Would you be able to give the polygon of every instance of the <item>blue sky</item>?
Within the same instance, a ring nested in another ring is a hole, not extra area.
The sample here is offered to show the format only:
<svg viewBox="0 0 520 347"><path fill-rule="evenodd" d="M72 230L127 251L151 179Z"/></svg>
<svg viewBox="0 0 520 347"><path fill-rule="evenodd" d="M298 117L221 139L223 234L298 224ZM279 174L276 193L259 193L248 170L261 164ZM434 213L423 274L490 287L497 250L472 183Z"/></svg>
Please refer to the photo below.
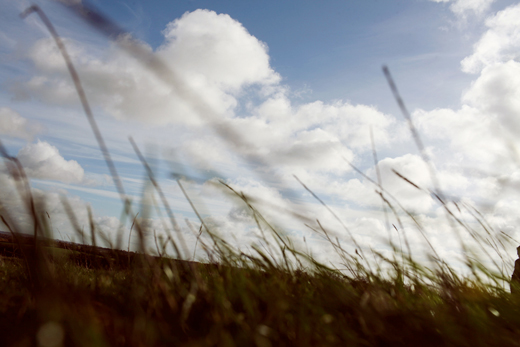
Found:
<svg viewBox="0 0 520 347"><path fill-rule="evenodd" d="M132 136L153 165L177 217L189 247L194 247L195 237L183 219L199 223L172 177L172 170L199 178L184 183L210 226L245 249L258 241L259 233L248 211L216 185L215 176L258 200L258 209L301 244L304 235L317 258L334 262L324 241L287 211L297 211L313 220L319 219L341 238L348 239L335 219L296 182L294 174L332 206L365 247L388 251L388 234L395 243L396 235L388 229L374 185L351 169L345 158L375 180L370 134L372 128L384 187L420 220L432 243L445 258L461 259L460 246L441 207L426 192L419 192L392 173L397 170L425 189L433 189L430 177L381 71L382 64L388 64L422 137L449 203L468 207L459 217L473 224L469 210L474 207L486 215L498 235L502 231L519 240L516 215L518 178L517 141L520 82L520 23L515 19L520 12L519 2L500 0L420 0L375 1L178 1L167 5L158 1L94 1L90 3L133 35L134 43L165 63L170 74L156 75L121 49L120 39L110 42L59 4L48 0L37 2L53 22L69 50L126 189L135 202L136 210L150 203L143 170L127 138ZM46 201L61 239L74 237L59 198L66 195L77 212L79 220L87 224L86 206L92 206L99 227L115 238L122 208L61 57L45 28L34 14L22 21L17 15L30 4L25 1L1 1L0 34L0 140L25 166L37 195ZM27 220L5 167L0 170L2 208L22 224ZM402 225L419 257L429 252L412 221L403 218ZM165 231L160 216L151 211L143 222L161 235ZM389 224L399 224L395 216L389 216Z"/></svg>

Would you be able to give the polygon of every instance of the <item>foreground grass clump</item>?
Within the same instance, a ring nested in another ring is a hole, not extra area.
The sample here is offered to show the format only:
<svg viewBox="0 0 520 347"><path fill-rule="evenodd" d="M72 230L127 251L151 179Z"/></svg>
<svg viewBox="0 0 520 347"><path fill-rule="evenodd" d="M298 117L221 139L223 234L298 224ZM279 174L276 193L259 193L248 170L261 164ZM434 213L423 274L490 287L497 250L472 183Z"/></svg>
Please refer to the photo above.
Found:
<svg viewBox="0 0 520 347"><path fill-rule="evenodd" d="M42 252L37 271L27 268L27 259L3 257L0 262L0 323L1 329L0 346L167 346L177 345L196 346L325 346L342 345L361 346L396 345L517 346L520 335L520 299L498 289L471 283L439 273L436 285L426 284L417 278L414 284L404 285L400 275L385 280L374 275L353 278L325 269L287 271L276 267L238 267L188 262L133 254L128 266L86 266L63 257L51 259Z"/></svg>

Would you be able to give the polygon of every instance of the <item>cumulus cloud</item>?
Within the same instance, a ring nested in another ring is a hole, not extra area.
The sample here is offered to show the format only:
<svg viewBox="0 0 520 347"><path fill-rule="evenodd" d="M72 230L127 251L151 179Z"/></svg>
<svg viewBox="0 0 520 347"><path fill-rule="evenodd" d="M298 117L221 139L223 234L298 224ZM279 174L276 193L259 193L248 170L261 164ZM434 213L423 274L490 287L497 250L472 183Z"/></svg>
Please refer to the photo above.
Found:
<svg viewBox="0 0 520 347"><path fill-rule="evenodd" d="M407 154L402 156L383 158L378 164L382 184L385 190L393 196L407 210L414 213L429 213L434 205L434 201L427 191L432 189L432 181L427 166L420 156L411 154ZM340 197L346 204L353 204L364 208L377 209L381 208L381 197L376 193L377 187L370 180L363 178L353 178L346 180L336 180L330 181L330 177L324 177L308 176L304 182L310 182L308 187L319 187L319 191L323 191L328 197L333 196ZM418 186L426 190L420 190L396 175L393 170L395 170ZM364 173L375 182L376 176L375 168L370 168Z"/></svg>
<svg viewBox="0 0 520 347"><path fill-rule="evenodd" d="M228 149L242 157L265 158L267 163L289 175L302 170L340 174L350 169L340 158L354 159L354 152L365 152L370 143L369 131L371 126L379 146L389 146L400 134L396 131L396 122L393 117L378 111L375 107L340 101L329 103L318 101L296 106L291 103L286 88L280 85L280 76L270 67L267 46L249 33L242 25L229 16L206 10L199 10L186 14L169 24L163 32L166 41L154 52L147 44L136 42L141 48L166 63L184 83L188 86L217 113L228 119L222 126L227 144L218 143L211 134L184 133L181 151L201 165L217 161L233 161ZM164 84L132 58L112 46L105 55L93 55L68 39L66 44L83 80L88 96L93 103L102 107L110 114L121 119L135 119L150 123L202 124L191 104L169 86ZM39 74L24 85L25 91L48 102L63 104L74 103L78 100L60 55L52 40L39 40L30 53ZM241 96L248 92L255 93L254 98L260 97L260 105L245 106L248 116L234 114ZM263 91L246 89L249 85L259 85ZM236 141L236 133L244 138Z"/></svg>
<svg viewBox="0 0 520 347"><path fill-rule="evenodd" d="M496 141L503 134L503 130L496 118L479 109L464 104L459 110L445 109L437 109L430 111L416 110L413 115L416 126L427 139L441 145L435 151L444 151L437 155L445 161L450 161L459 165L464 162L466 166L485 167L493 165L498 169L505 158L509 158L509 151L504 141Z"/></svg>
<svg viewBox="0 0 520 347"><path fill-rule="evenodd" d="M350 161L370 149L370 128L372 127L378 145L383 149L402 138L397 122L393 116L378 111L374 106L356 105L341 101L326 103L319 101L293 106L286 93L279 93L267 99L257 107L251 108L251 115L247 117L237 117L230 120L229 125L233 127L237 133L246 134L249 146L231 144L231 149L235 155L247 156L252 154L264 158L266 163L283 174L327 173L339 175L350 170L349 166L343 161L342 157ZM224 155L225 150L222 146L206 137L199 136L184 142L181 150L191 158L198 158L197 164L229 159L228 165L232 165L232 155ZM270 170L267 166L261 170Z"/></svg>
<svg viewBox="0 0 520 347"><path fill-rule="evenodd" d="M3 106L0 110L0 135L4 135L16 138L20 138L26 140L31 141L35 135L43 130L43 127L39 124L29 121L23 117L15 111L11 109Z"/></svg>
<svg viewBox="0 0 520 347"><path fill-rule="evenodd" d="M168 64L182 80L218 113L225 115L230 126L239 134L243 134L250 145L233 144L226 146L216 141L214 135L199 129L199 133L191 133L191 125L200 123L191 105L134 60L112 46L106 55L91 53L68 39L66 43L77 66L90 99L93 103L119 119L132 119L161 124L170 123L188 125L182 139L181 151L189 156L201 158L200 163L212 163L219 160L233 162L233 156L229 156L229 150L242 156L255 155L266 158L272 169L295 182L291 175L296 172L306 183L316 184L320 191L337 194L328 183L331 174L338 178L351 168L341 159L354 160L355 154L366 152L370 147L370 128L372 128L379 146L387 148L401 135L396 130L396 121L392 116L378 111L376 107L341 101L327 102L318 101L299 105L293 104L285 87L280 85L280 76L270 68L267 46L249 34L242 26L227 15L218 15L212 11L198 10L170 23L164 31L165 42L155 51L141 42L141 47ZM77 103L77 97L63 64L62 58L51 40L41 40L33 48L31 55L39 75L27 82L21 92L26 92L47 102L63 105ZM238 188L264 202L259 207L266 216L291 228L288 218L292 210L299 211L301 207L288 201L279 190L252 180L247 182L238 180ZM238 244L245 247L258 240L259 232L246 210L235 206L227 213L214 216L207 222L228 237L236 237ZM248 115L234 115L241 96L252 91L258 104L244 105ZM65 160L50 160L45 164L35 164L36 158L31 157L26 163L35 167L33 175L48 172L41 167L64 166ZM377 219L356 220L356 225L364 230L378 224ZM247 170L240 166L238 177ZM280 218L280 210L288 212ZM248 89L251 84L261 88ZM214 203L222 209L220 200ZM25 152L37 153L35 148ZM154 221L153 228L161 230ZM71 174L74 170L70 166L67 171ZM363 244L371 244L367 237ZM62 172L60 180L67 176ZM318 245L322 239L313 241ZM263 166L260 171L268 170Z"/></svg>
<svg viewBox="0 0 520 347"><path fill-rule="evenodd" d="M471 73L479 73L478 77L465 92L462 97L462 102L469 107L464 106L458 113L459 118L470 106L476 116L474 120L487 125L488 129L487 135L479 125L469 126L474 129L478 128L482 131L477 131L480 141L487 139L487 146L494 149L498 146L507 147L514 147L520 144L516 139L520 129L520 121L518 115L520 111L520 62L518 62L520 45L520 25L517 19L520 15L520 4L506 8L485 21L488 29L474 47L474 52L461 62L463 71ZM491 136L495 136L495 141L491 141ZM483 148L481 144L477 147Z"/></svg>
<svg viewBox="0 0 520 347"><path fill-rule="evenodd" d="M469 104L477 107L490 116L498 117L501 123L512 134L518 134L520 131L520 119L518 116L520 113L520 63L515 61L509 61L505 63L491 66L484 69L479 77L465 94L462 100Z"/></svg>
<svg viewBox="0 0 520 347"><path fill-rule="evenodd" d="M290 169L305 167L311 170L324 171L335 171L339 170L338 161L342 155L352 160L353 154L351 148L362 146L369 133L369 128L371 112L381 121L380 127L386 135L386 128L391 121L383 114L369 108L358 110L356 106L340 103L333 105L326 105L321 102L306 104L299 107L293 107L285 95L275 98L270 98L255 111L253 116L242 118L233 119L231 123L239 133L248 133L248 139L253 146L253 150L267 158L268 162L273 165L282 165ZM346 125L359 114L366 116L352 123L350 128ZM235 148L240 152L248 151L246 148ZM331 125L336 121L336 127Z"/></svg>
<svg viewBox="0 0 520 347"><path fill-rule="evenodd" d="M167 41L159 49L160 55L165 59L169 59L178 64L190 74L202 76L211 83L218 85L224 90L236 93L245 85L256 83L266 84L279 83L280 77L269 67L269 57L267 53L267 45L248 33L246 29L238 22L226 14L220 14L207 10L195 10L168 24L167 28L163 32Z"/></svg>
<svg viewBox="0 0 520 347"><path fill-rule="evenodd" d="M427 150L435 165L438 179L448 201L448 208L474 230L484 233L472 215L472 206L479 210L497 234L500 229L515 238L519 235L514 207L518 205L518 164L517 149L520 144L517 138L520 128L519 116L520 110L520 65L516 51L520 43L518 32L519 4L499 12L486 21L488 30L474 47L474 51L462 63L463 70L480 74L462 95L460 109L415 110L411 116L425 143L430 146ZM451 259L462 258L459 252L459 243L454 236L456 227L464 238L468 231L450 223L441 205L426 192L417 189L394 174L394 169L421 187L432 189L431 178L426 165L419 156L410 154L398 155L392 151L389 156L380 160L379 164L383 185L419 223L425 235L441 255ZM349 198L375 221L383 220L380 197L374 192L375 186L363 178L330 181L330 177L320 177L309 171L307 179L312 182L309 186L325 186L326 197L343 196L345 206L350 206ZM429 251L424 239L416 230L418 226L402 214L401 220L412 247ZM342 212L353 231L359 226L352 222L356 214L344 207ZM364 148L369 148L369 143L365 142L361 147L350 147L355 155L362 156ZM455 5L466 6L466 11L472 10L470 2L452 2L452 10L456 10ZM376 173L374 167L364 171L368 176L375 179ZM385 133L395 125L389 123L384 128L383 135L393 132ZM472 2L476 7L485 8L484 2ZM397 225L395 217L389 214L390 223ZM396 138L389 137L388 143L396 145ZM367 245L375 239L368 237ZM336 202L335 209L342 205ZM333 134L340 134L335 128ZM370 141L368 136L362 141ZM384 135L375 138L385 139Z"/></svg>
<svg viewBox="0 0 520 347"><path fill-rule="evenodd" d="M462 105L458 110L450 109L437 109L430 111L416 110L413 115L415 123L427 140L438 145L435 150L440 167L444 169L439 175L445 180L452 182L451 192L470 199L486 211L486 217L495 222L498 227L504 228L504 220L512 221L513 219L503 217L504 205L517 203L514 195L518 193L518 149L520 142L516 139L520 129L520 122L518 116L520 112L520 64L517 60L518 56L515 50L520 46L519 24L516 19L520 14L520 5L514 5L501 11L486 20L487 30L474 47L473 53L462 61L462 68L465 72L478 73L477 77L463 94L461 100ZM506 226L511 230L515 230L512 222Z"/></svg>
<svg viewBox="0 0 520 347"><path fill-rule="evenodd" d="M517 61L520 56L520 24L518 20L520 17L520 3L500 11L486 20L486 26L489 28L475 45L473 54L467 57L461 62L463 71L469 73L480 73L484 68L513 60Z"/></svg>
<svg viewBox="0 0 520 347"><path fill-rule="evenodd" d="M174 72L179 84L191 90L196 97L209 106L212 112L221 116L231 116L237 105L237 98L246 86L255 84L263 86L277 84L281 77L270 68L267 46L249 33L243 26L228 15L206 10L195 10L170 23L163 32L166 41L155 51L141 41L133 43L156 58L161 60ZM80 48L78 44L67 39L66 44L82 78L88 96L93 103L99 105L112 115L120 119L135 119L145 122L162 124L169 123L199 124L200 120L193 104L196 100L191 100L159 79L150 71L134 59L112 46L105 55L95 56ZM17 89L18 93L27 93L51 103L66 104L77 102L77 98L62 58L51 39L42 39L34 46L30 54L39 74Z"/></svg>
<svg viewBox="0 0 520 347"><path fill-rule="evenodd" d="M459 152L458 161L470 162L476 166L493 167L497 170L508 171L514 167L511 162L511 148L520 145L516 138L520 130L519 116L520 107L520 64L517 60L520 46L520 25L516 19L520 17L520 5L515 5L500 11L486 20L486 25L489 29L485 32L475 46L472 54L461 61L463 72L480 73L461 97L462 105L459 110L441 109L430 111L417 110L414 115L414 119L423 133L431 138L448 140L452 150Z"/></svg>
<svg viewBox="0 0 520 347"><path fill-rule="evenodd" d="M74 160L65 160L60 154L57 148L44 141L38 141L38 142L26 145L19 151L17 156L24 168L28 176L33 178L54 180L69 183L81 183L84 179L84 169Z"/></svg>
<svg viewBox="0 0 520 347"><path fill-rule="evenodd" d="M369 127L373 127L374 135L382 145L388 145L392 139L388 129L395 124L395 120L392 116L382 113L372 106L362 105L354 105L348 102L339 101L331 103L326 103L319 101L309 103L294 107L286 95L281 93L276 96L268 99L255 110L255 115L265 121L274 130L292 132L319 128L333 135L350 148L365 149L370 146Z"/></svg>

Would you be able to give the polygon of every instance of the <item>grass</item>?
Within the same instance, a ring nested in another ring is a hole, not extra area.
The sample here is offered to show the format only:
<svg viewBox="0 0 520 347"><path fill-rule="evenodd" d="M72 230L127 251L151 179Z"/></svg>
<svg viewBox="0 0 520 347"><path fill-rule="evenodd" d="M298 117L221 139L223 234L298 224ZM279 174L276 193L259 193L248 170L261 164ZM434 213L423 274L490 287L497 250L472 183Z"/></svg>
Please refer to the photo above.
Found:
<svg viewBox="0 0 520 347"><path fill-rule="evenodd" d="M54 346L168 346L175 345L198 346L326 346L341 345L364 346L392 345L517 346L520 332L520 299L498 288L439 272L426 278L418 272L404 274L397 271L390 277L361 271L358 277L347 276L322 267L289 271L257 258L254 265L235 258L236 266L188 262L165 258L134 254L135 260L126 266L96 266L96 260L87 263L57 256L50 259L44 250L31 266L38 266L38 271L31 271L23 258L2 257L0 265L0 325L6 334L0 335L0 344L4 346L45 345L42 341L47 334L58 341Z"/></svg>
<svg viewBox="0 0 520 347"><path fill-rule="evenodd" d="M167 240L156 240L156 255L147 251L141 222L134 217L132 226L140 239L140 252L126 252L117 247L105 248L54 241L43 237L53 231L43 217L44 207L34 202L28 180L20 163L0 145L0 151L24 201L35 229L23 230L9 214L1 217L11 233L0 240L0 346L7 346L287 346L418 346L518 346L520 337L520 296L512 295L502 286L509 281L504 258L495 273L471 256L468 244L462 243L468 275L458 273L432 251L430 267L426 267L413 260L406 235L402 235L405 247L394 248L392 257L359 247L354 237L350 235L355 252L349 252L319 223L309 226L328 241L341 259L346 270L332 269L294 247L291 241L259 214L252 199L223 182L222 187L248 207L258 227L270 235L265 250L253 247L252 253L245 254L218 237L201 219L200 231L212 241L212 246L203 243L210 262L199 263L166 256L163 251L170 244L179 256L184 247L175 218L146 161L135 144L131 142L148 175L148 179L161 198L162 206L167 212L172 234ZM502 257L508 240L495 235L478 213L473 213L480 232L457 217L452 206L437 188L432 192L415 185L412 181L396 172L403 180L437 198L451 223L468 232L476 246ZM135 216L91 111L77 74L56 31L40 9L34 5L24 16L36 11L48 27L62 52L89 120L125 207L124 213L126 217ZM420 223L377 183L373 182L386 209L400 222L405 217L415 222L418 230L422 231ZM424 148L387 69L385 74L409 124L419 149ZM64 200L65 208L81 240L87 239L75 221L75 214ZM111 30L115 27L103 17L96 16L98 29ZM100 234L91 217L91 241L108 238ZM179 186L198 216L195 207L178 179ZM303 187L328 208L315 194L302 183ZM93 12L82 11L81 15L91 16ZM341 218L328 209L340 223ZM432 181L437 181L432 168Z"/></svg>

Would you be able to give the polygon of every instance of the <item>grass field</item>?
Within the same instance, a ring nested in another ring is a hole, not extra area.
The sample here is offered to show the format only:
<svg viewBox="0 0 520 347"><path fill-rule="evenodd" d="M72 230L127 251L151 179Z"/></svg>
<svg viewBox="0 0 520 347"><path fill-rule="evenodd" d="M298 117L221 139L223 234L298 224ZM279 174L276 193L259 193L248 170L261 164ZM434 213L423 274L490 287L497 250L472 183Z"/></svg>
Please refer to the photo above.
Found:
<svg viewBox="0 0 520 347"><path fill-rule="evenodd" d="M5 346L234 346L302 346L329 345L376 346L398 345L509 346L518 346L520 333L520 298L512 295L498 287L458 277L447 268L429 271L411 263L405 267L390 261L396 271L380 276L370 272L359 262L354 274L346 275L318 265L312 268L294 268L290 270L263 258L228 257L217 264L202 264L120 251L96 253L90 246L88 251L64 249L52 244L35 247L29 237L24 242L2 242L3 246L21 247L23 251L13 258L2 255L0 262L0 327L0 345Z"/></svg>

